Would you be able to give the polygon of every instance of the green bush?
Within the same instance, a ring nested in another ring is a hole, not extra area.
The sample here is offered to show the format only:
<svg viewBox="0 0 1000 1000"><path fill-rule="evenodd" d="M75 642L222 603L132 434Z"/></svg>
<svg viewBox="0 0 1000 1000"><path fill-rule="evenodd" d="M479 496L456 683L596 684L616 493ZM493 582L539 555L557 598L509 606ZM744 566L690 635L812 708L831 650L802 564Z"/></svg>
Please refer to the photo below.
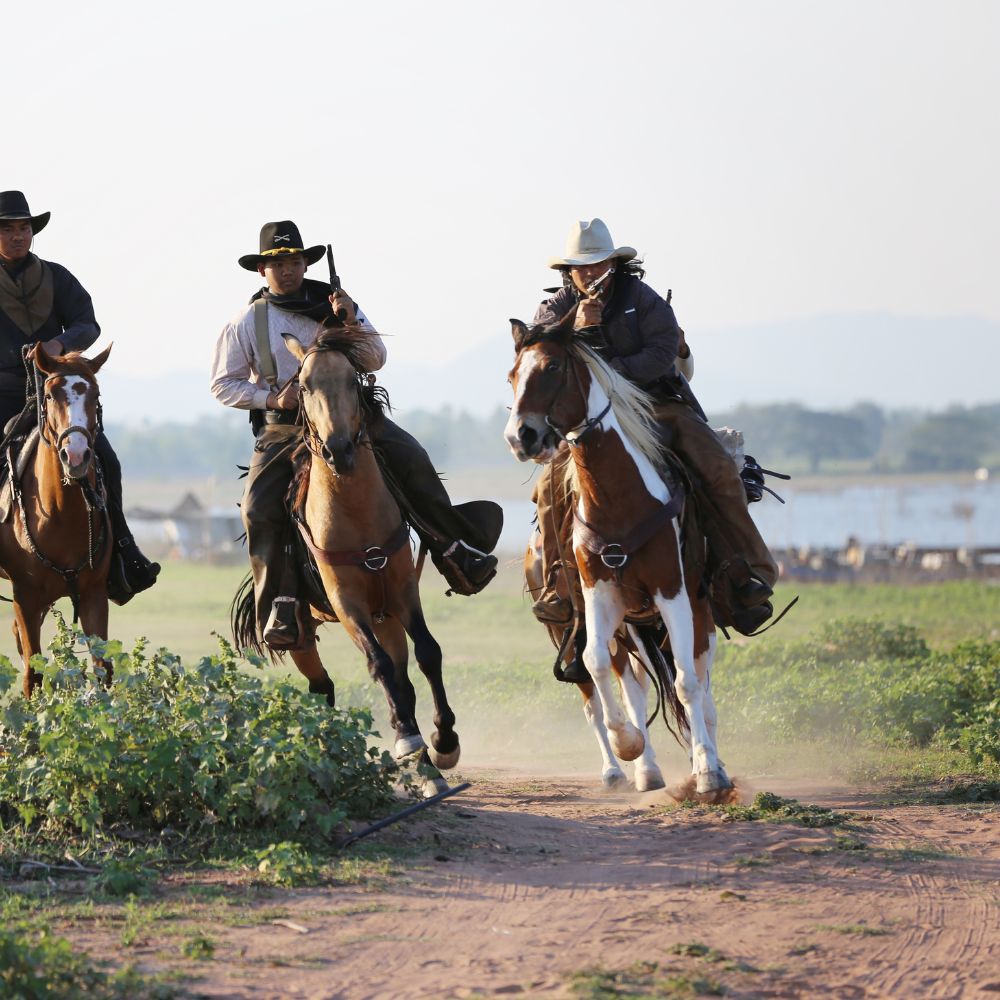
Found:
<svg viewBox="0 0 1000 1000"><path fill-rule="evenodd" d="M146 977L129 966L113 974L104 971L85 954L73 954L67 939L52 936L47 930L33 929L22 923L11 929L0 929L0 996L14 1000L170 1000L191 996L187 991L165 982L163 977Z"/></svg>
<svg viewBox="0 0 1000 1000"><path fill-rule="evenodd" d="M713 677L713 691L726 728L772 742L818 736L838 736L922 745L943 739L962 746L976 766L987 760L1000 763L1000 641L966 640L947 650L930 650L915 628L874 619L847 618L826 623L805 639L727 649Z"/></svg>
<svg viewBox="0 0 1000 1000"><path fill-rule="evenodd" d="M156 828L169 824L224 824L234 827L266 826L291 830L314 825L325 834L347 815L367 816L393 801L397 770L390 756L370 746L372 720L367 710L335 710L284 678L267 684L262 676L241 670L233 647L220 638L220 652L188 668L163 648L147 660L144 640L127 654L118 642L90 641L92 651L114 662L114 683L108 688L96 683L88 654L75 649L83 637L59 619L49 661L34 657L44 681L29 702L10 690L18 675L5 656L0 661L0 722L0 811L27 824L37 819L87 832L116 821ZM264 663L250 656L250 661L258 670Z"/></svg>

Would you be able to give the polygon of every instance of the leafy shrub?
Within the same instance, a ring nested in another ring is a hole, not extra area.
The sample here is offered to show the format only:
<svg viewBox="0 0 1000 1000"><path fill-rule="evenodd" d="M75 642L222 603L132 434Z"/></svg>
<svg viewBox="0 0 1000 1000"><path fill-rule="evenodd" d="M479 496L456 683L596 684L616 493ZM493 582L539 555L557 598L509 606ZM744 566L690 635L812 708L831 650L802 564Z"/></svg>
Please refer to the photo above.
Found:
<svg viewBox="0 0 1000 1000"><path fill-rule="evenodd" d="M940 738L961 746L976 766L988 760L1000 765L1000 641L966 640L947 650L930 650L915 628L874 619L847 618L828 622L804 640L728 649L712 683L725 726L771 742L818 736L838 736L923 745Z"/></svg>
<svg viewBox="0 0 1000 1000"><path fill-rule="evenodd" d="M185 669L177 657L162 649L147 660L144 639L128 654L117 641L89 641L94 652L114 662L114 682L109 689L96 684L87 652L75 652L82 636L57 617L58 632L50 646L51 659L34 658L44 680L30 701L8 695L0 708L0 810L29 824L37 818L87 831L117 821L150 826L223 823L235 827L262 825L293 830L312 823L324 834L348 815L367 815L392 801L396 768L390 756L369 746L372 720L364 710L331 710L321 698L310 695L285 678L267 684L261 676L241 671L233 648L220 637L220 653ZM0 695L14 683L18 674L5 657L0 657ZM250 657L251 665L261 669L263 661Z"/></svg>
<svg viewBox="0 0 1000 1000"><path fill-rule="evenodd" d="M191 996L188 992L163 981L163 977L145 977L129 967L110 974L99 967L85 954L74 954L65 938L53 937L47 930L35 931L22 922L12 929L0 929L0 996L28 1000L151 1000L168 1000Z"/></svg>
<svg viewBox="0 0 1000 1000"><path fill-rule="evenodd" d="M300 844L292 842L284 842L277 844L272 844L257 853L259 871L277 884L296 886L315 882L319 874L319 867L307 851Z"/></svg>

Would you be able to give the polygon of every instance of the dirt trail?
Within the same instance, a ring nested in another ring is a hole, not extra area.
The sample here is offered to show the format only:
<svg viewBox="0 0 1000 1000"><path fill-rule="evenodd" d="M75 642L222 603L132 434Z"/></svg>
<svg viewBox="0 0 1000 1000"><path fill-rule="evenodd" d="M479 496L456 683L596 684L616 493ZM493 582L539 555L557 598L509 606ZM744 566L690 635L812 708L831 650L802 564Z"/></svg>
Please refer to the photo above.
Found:
<svg viewBox="0 0 1000 1000"><path fill-rule="evenodd" d="M352 886L279 892L269 903L287 905L291 920L309 928L307 935L282 926L212 927L219 944L214 961L197 964L202 980L193 987L215 998L346 1000L516 994L570 996L564 974L600 963L616 969L640 960L674 968L676 975L717 980L735 997L946 998L1000 995L1000 812L956 807L872 807L860 796L832 791L809 800L863 812L847 843L828 830L789 824L731 822L700 808L662 812L663 793L601 795L593 780L530 777L522 780L487 779L390 839L428 846L427 853L402 864L407 874L378 893ZM669 946L691 941L719 950L716 961L670 954ZM103 935L69 932L75 944L121 959ZM154 943L134 955L150 971L163 968ZM759 787L794 795L790 786L761 781Z"/></svg>

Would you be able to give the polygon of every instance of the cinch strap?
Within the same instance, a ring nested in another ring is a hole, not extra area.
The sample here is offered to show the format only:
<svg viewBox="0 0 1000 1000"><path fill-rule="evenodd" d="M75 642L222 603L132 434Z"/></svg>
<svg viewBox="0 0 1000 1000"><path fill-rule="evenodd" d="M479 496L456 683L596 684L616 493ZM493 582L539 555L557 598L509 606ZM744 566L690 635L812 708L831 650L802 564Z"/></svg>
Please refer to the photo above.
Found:
<svg viewBox="0 0 1000 1000"><path fill-rule="evenodd" d="M260 372L269 386L274 387L277 382L276 368L270 344L267 311L267 303L265 299L261 298L254 301L254 321L255 335Z"/></svg>
<svg viewBox="0 0 1000 1000"><path fill-rule="evenodd" d="M666 503L632 529L621 543L608 543L585 521L579 516L574 506L573 515L576 523L575 532L586 549L599 557L605 566L615 570L618 577L629 556L640 549L667 524L681 513L684 501L684 493L678 489Z"/></svg>

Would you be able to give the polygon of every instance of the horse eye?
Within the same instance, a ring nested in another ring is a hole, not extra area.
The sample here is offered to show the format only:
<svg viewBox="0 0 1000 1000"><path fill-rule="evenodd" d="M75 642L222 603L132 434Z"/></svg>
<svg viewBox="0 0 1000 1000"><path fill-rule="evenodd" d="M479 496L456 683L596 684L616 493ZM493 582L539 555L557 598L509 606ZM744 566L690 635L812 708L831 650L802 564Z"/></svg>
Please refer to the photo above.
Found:
<svg viewBox="0 0 1000 1000"><path fill-rule="evenodd" d="M559 363L553 361L546 365L545 370L551 372L558 371L560 367Z"/></svg>

